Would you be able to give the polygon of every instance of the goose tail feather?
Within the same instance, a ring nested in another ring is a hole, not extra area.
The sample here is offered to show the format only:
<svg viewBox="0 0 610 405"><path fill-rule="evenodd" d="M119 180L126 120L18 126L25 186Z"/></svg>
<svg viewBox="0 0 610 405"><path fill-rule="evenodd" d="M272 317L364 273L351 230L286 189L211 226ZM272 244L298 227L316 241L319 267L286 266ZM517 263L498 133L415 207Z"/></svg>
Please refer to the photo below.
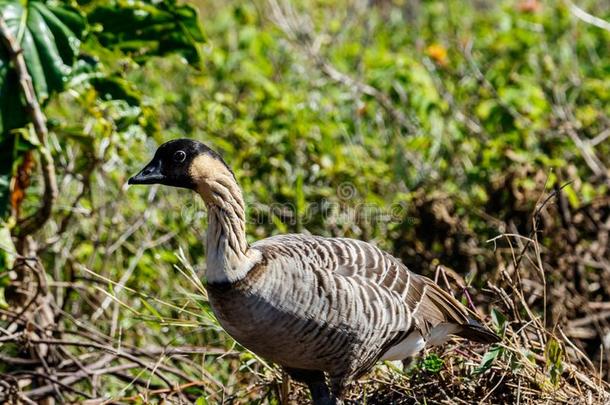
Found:
<svg viewBox="0 0 610 405"><path fill-rule="evenodd" d="M431 288L429 295L431 299L441 311L444 315L444 321L456 325L453 334L480 343L488 344L500 342L501 338L498 335L476 320L476 315L471 311L461 304L453 297L430 280L427 282Z"/></svg>
<svg viewBox="0 0 610 405"><path fill-rule="evenodd" d="M464 324L460 325L458 329L455 333L456 335L467 339L476 342L486 344L498 343L501 339L498 335L486 327L482 325L477 321L473 319L469 319L468 324Z"/></svg>

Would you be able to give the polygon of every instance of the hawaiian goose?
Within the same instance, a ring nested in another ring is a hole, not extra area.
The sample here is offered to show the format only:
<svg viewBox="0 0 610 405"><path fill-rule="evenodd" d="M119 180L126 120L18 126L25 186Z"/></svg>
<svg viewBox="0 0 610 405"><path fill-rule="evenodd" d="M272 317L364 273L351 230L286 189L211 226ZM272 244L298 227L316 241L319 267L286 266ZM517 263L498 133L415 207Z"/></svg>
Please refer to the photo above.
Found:
<svg viewBox="0 0 610 405"><path fill-rule="evenodd" d="M242 193L231 170L219 155L202 143L186 139L180 139L165 143L157 150L153 159L142 171L129 180L129 184L160 184L191 189L200 194L208 210L207 257L206 275L209 298L213 310L223 328L238 342L253 352L282 366L290 376L308 386L315 404L339 404L346 383L369 371L379 360L402 360L414 355L428 346L441 344L452 334L483 343L497 342L499 337L473 319L474 315L431 280L408 270L399 260L368 243L351 239L322 237L298 234L275 236L249 245L246 238L246 218Z"/></svg>

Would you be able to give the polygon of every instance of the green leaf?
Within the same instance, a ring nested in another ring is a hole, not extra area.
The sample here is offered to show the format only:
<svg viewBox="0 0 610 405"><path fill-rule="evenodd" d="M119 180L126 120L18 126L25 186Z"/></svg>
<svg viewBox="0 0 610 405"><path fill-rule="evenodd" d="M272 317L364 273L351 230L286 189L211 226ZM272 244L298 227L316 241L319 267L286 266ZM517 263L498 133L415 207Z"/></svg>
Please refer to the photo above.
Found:
<svg viewBox="0 0 610 405"><path fill-rule="evenodd" d="M0 272L12 268L15 258L16 249L12 241L9 228L6 224L0 222ZM4 287L2 280L0 278L0 287Z"/></svg>
<svg viewBox="0 0 610 405"><path fill-rule="evenodd" d="M426 371L435 374L441 371L444 364L444 362L438 355L434 354L430 354L423 359L421 363L421 368Z"/></svg>
<svg viewBox="0 0 610 405"><path fill-rule="evenodd" d="M492 365L496 359L500 356L503 351L502 347L498 346L492 346L485 354L482 359L480 365L474 371L474 375L479 375L491 368Z"/></svg>
<svg viewBox="0 0 610 405"><path fill-rule="evenodd" d="M4 218L8 212L10 197L10 184L12 176L14 142L14 138L4 137L3 139L0 134L0 218Z"/></svg>
<svg viewBox="0 0 610 405"><path fill-rule="evenodd" d="M179 5L174 1L157 2L149 1L135 1L117 0L95 8L88 16L90 22L100 24L103 28L102 32L97 34L100 42L104 46L117 48L123 52L131 54L136 61L143 62L147 57L178 53L185 57L189 63L197 63L201 60L199 45L205 40L196 9L189 5Z"/></svg>
<svg viewBox="0 0 610 405"><path fill-rule="evenodd" d="M10 278L6 270L13 268L15 258L16 249L11 238L10 231L6 223L0 222L0 308L8 308L8 304L6 302L4 293L6 288L11 282Z"/></svg>
<svg viewBox="0 0 610 405"><path fill-rule="evenodd" d="M25 6L19 1L0 0L0 12L13 36L19 41L39 101L44 102L51 93L62 90L74 63L84 31L85 25L84 19L76 11L62 7L50 7L42 2L34 0L27 2ZM2 69L3 65L9 65L9 55L4 49L0 54L0 85L7 82L15 83L15 79L8 81L7 79L10 69ZM10 95L12 100L20 99L15 87ZM0 128L1 134L15 127L4 125ZM6 118L5 111L2 111L3 122Z"/></svg>
<svg viewBox="0 0 610 405"><path fill-rule="evenodd" d="M141 97L137 90L126 80L118 76L104 76L100 77L90 77L89 82L100 95L103 100L123 100L131 106L139 106L141 103Z"/></svg>
<svg viewBox="0 0 610 405"><path fill-rule="evenodd" d="M26 113L22 106L20 94L20 89L17 75L11 67L9 61L8 54L4 46L0 46L0 144L4 144L4 142L7 137L6 133L11 129L23 126L27 121ZM6 151L5 146L2 146L2 152ZM0 153L4 160L5 153ZM3 160L0 165L7 163Z"/></svg>
<svg viewBox="0 0 610 405"><path fill-rule="evenodd" d="M491 315L493 324L495 329L498 333L503 334L506 323L506 316L501 312L495 308L492 308Z"/></svg>
<svg viewBox="0 0 610 405"><path fill-rule="evenodd" d="M195 403L197 405L207 405L208 403L207 399L203 396L202 396L198 398Z"/></svg>
<svg viewBox="0 0 610 405"><path fill-rule="evenodd" d="M551 383L556 386L559 383L560 377L563 371L563 350L561 346L557 340L552 337L546 344L545 352L546 364L550 379Z"/></svg>

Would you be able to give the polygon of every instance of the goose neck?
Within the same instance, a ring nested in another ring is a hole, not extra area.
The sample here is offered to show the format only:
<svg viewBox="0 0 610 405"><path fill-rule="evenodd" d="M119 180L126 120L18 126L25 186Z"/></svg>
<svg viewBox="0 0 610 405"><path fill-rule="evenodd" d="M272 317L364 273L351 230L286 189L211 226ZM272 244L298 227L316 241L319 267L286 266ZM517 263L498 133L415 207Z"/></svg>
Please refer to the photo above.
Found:
<svg viewBox="0 0 610 405"><path fill-rule="evenodd" d="M233 282L242 278L251 267L249 257L249 247L246 236L246 228L245 209L241 190L231 175L231 178L226 178L206 184L200 193L205 201L208 211L208 227L206 245L206 280L211 283L220 282Z"/></svg>

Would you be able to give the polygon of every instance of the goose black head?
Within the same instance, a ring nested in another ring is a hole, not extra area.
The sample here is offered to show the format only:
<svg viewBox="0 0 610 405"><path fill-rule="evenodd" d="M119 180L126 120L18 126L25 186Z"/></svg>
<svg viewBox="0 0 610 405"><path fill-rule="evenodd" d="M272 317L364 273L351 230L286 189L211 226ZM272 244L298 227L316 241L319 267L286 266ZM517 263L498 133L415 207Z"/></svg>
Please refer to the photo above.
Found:
<svg viewBox="0 0 610 405"><path fill-rule="evenodd" d="M128 184L159 184L197 190L201 181L214 176L216 171L227 171L232 173L219 154L200 142L188 139L177 139L165 143L158 148L152 160L137 174L128 180Z"/></svg>

